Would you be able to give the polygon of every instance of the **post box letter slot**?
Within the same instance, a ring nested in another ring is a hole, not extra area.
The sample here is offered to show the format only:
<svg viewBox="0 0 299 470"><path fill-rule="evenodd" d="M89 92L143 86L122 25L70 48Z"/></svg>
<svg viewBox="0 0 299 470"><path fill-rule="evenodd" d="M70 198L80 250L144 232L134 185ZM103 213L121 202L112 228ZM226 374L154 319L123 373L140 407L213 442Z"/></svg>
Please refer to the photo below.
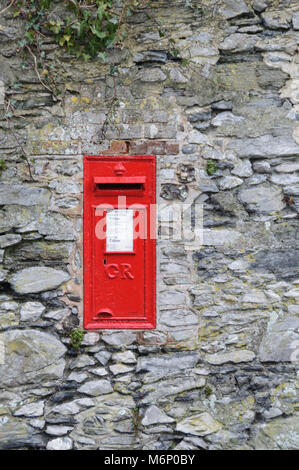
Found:
<svg viewBox="0 0 299 470"><path fill-rule="evenodd" d="M94 184L95 192L102 195L115 194L135 194L133 195L140 194L145 191L145 187L146 177L94 177Z"/></svg>

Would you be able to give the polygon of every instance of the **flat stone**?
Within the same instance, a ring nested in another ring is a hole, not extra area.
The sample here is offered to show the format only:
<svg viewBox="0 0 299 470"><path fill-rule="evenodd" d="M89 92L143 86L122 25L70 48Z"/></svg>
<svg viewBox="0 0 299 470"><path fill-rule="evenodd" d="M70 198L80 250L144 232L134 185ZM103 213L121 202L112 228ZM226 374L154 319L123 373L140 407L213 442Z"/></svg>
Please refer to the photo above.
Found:
<svg viewBox="0 0 299 470"><path fill-rule="evenodd" d="M70 279L69 274L64 271L58 270L52 268L46 267L30 267L17 272L11 278L10 283L12 287L17 293L21 294L34 293L51 290L56 288L62 284Z"/></svg>
<svg viewBox="0 0 299 470"><path fill-rule="evenodd" d="M293 317L286 317L279 320L274 323L269 325L266 335L263 337L259 351L259 358L261 362L292 362L298 363L299 357L298 349L299 339L298 331L299 325L299 318Z"/></svg>
<svg viewBox="0 0 299 470"><path fill-rule="evenodd" d="M157 68L153 68L151 69L144 69L138 72L137 77L137 79L143 82L161 82L165 81L167 77L166 76L162 71L161 69Z"/></svg>
<svg viewBox="0 0 299 470"><path fill-rule="evenodd" d="M39 217L37 225L37 229L40 234L45 236L47 240L73 240L75 236L74 230L73 221L65 217L61 214L57 213L44 213Z"/></svg>
<svg viewBox="0 0 299 470"><path fill-rule="evenodd" d="M42 314L45 310L45 309L44 305L39 302L27 302L21 307L20 314L21 321L35 321L39 319Z"/></svg>
<svg viewBox="0 0 299 470"><path fill-rule="evenodd" d="M243 33L235 33L225 38L225 39L219 46L220 50L227 52L245 52L252 51L256 42L257 42L258 37L254 35L251 35Z"/></svg>
<svg viewBox="0 0 299 470"><path fill-rule="evenodd" d="M43 415L44 409L44 401L38 401L36 402L31 403L22 406L15 411L13 412L14 416L34 417L38 417Z"/></svg>
<svg viewBox="0 0 299 470"><path fill-rule="evenodd" d="M219 10L219 13L225 17L227 19L231 19L250 12L249 8L244 0L224 0Z"/></svg>
<svg viewBox="0 0 299 470"><path fill-rule="evenodd" d="M0 423L0 450L7 450L27 448L32 449L39 449L45 447L45 439L22 420L13 418L3 418Z"/></svg>
<svg viewBox="0 0 299 470"><path fill-rule="evenodd" d="M182 328L192 327L198 324L199 319L192 311L181 309L177 309L175 310L168 310L160 312L160 322L165 325L169 327L178 327Z"/></svg>
<svg viewBox="0 0 299 470"><path fill-rule="evenodd" d="M290 185L299 183L299 175L295 174L273 174L271 177L271 182L272 182L278 185Z"/></svg>
<svg viewBox="0 0 299 470"><path fill-rule="evenodd" d="M276 172L283 173L292 173L298 171L299 171L299 162L285 162L281 164L274 167L274 171Z"/></svg>
<svg viewBox="0 0 299 470"><path fill-rule="evenodd" d="M110 381L104 379L102 380L92 380L87 382L81 386L78 390L79 393L83 393L91 396L95 396L107 394L113 392Z"/></svg>
<svg viewBox="0 0 299 470"><path fill-rule="evenodd" d="M162 291L160 295L160 301L161 305L184 305L186 301L186 298L185 293L174 290L170 290L164 291Z"/></svg>
<svg viewBox="0 0 299 470"><path fill-rule="evenodd" d="M96 356L94 356L98 362L100 362L101 365L106 366L106 365L111 357L112 354L110 352L106 351L101 351L98 353L94 355Z"/></svg>
<svg viewBox="0 0 299 470"><path fill-rule="evenodd" d="M96 363L94 359L86 354L81 354L80 356L75 359L71 362L70 367L71 371L73 369L79 368L78 369L88 366L91 366L95 364Z"/></svg>
<svg viewBox="0 0 299 470"><path fill-rule="evenodd" d="M84 372L80 373L81 372L73 372L68 376L67 380L69 381L73 381L79 383L81 383L88 378L88 374Z"/></svg>
<svg viewBox="0 0 299 470"><path fill-rule="evenodd" d="M117 332L112 332L110 333L106 332L102 334L102 341L103 341L107 344L113 346L124 346L129 345L135 342L136 340L136 334L135 332L125 331L121 331ZM99 361L98 357L97 358ZM106 364L101 364L104 365Z"/></svg>
<svg viewBox="0 0 299 470"><path fill-rule="evenodd" d="M73 447L73 440L67 437L62 437L64 438L59 438L49 441L46 448L48 449L46 450L62 451L71 450Z"/></svg>
<svg viewBox="0 0 299 470"><path fill-rule="evenodd" d="M263 424L256 429L250 442L251 448L258 450L293 450L298 448L299 444L299 427L298 412L293 416L289 416L281 418L278 418L267 423Z"/></svg>
<svg viewBox="0 0 299 470"><path fill-rule="evenodd" d="M218 183L220 189L223 190L232 189L239 186L243 183L243 180L235 176L225 176L221 178L220 179Z"/></svg>
<svg viewBox="0 0 299 470"><path fill-rule="evenodd" d="M251 158L270 158L284 156L299 155L299 146L292 137L284 136L274 137L271 135L265 135L254 139L243 138L245 139L233 139L228 143L227 150L235 151L239 157L244 158L244 157Z"/></svg>
<svg viewBox="0 0 299 470"><path fill-rule="evenodd" d="M131 351L125 351L123 352L115 353L112 355L112 359L117 362L120 362L126 364L134 364L137 362L135 354Z"/></svg>
<svg viewBox="0 0 299 470"><path fill-rule="evenodd" d="M241 177L248 177L252 175L253 174L251 162L248 160L242 160L244 161L239 161L236 165L235 163L233 170L230 172L234 175Z"/></svg>
<svg viewBox="0 0 299 470"><path fill-rule="evenodd" d="M64 416L68 417L70 415L75 415L84 410L90 408L94 406L94 402L93 400L88 398L83 398L85 399L78 399L74 400L71 402L64 403L56 406L51 410L51 414L55 416L56 415ZM47 417L47 422L48 420L48 415Z"/></svg>
<svg viewBox="0 0 299 470"><path fill-rule="evenodd" d="M109 368L113 375L116 375L128 373L133 371L134 369L133 367L127 366L123 364L116 364L109 367Z"/></svg>
<svg viewBox="0 0 299 470"><path fill-rule="evenodd" d="M8 205L15 204L23 206L43 205L46 206L49 204L50 197L50 193L47 189L32 187L27 187L15 184L13 185L0 184L0 205Z"/></svg>
<svg viewBox="0 0 299 470"><path fill-rule="evenodd" d="M292 248L287 248L285 249L276 249L262 250L258 252L255 256L255 261L251 262L249 269L250 269L256 272L273 273L279 279L287 279L285 280L295 279L298 273L299 257L299 250Z"/></svg>
<svg viewBox="0 0 299 470"><path fill-rule="evenodd" d="M166 373L170 371L184 370L189 369L195 367L198 362L200 358L197 353L174 353L170 354L166 354L160 357L156 356L148 356L139 358L137 365L136 372L145 371L155 374Z"/></svg>
<svg viewBox="0 0 299 470"><path fill-rule="evenodd" d="M0 339L5 348L5 360L4 364L0 364L0 386L15 386L34 382L54 380L62 377L65 363L61 358L65 354L66 350L65 346L53 335L35 330L16 330L7 331L0 333Z"/></svg>
<svg viewBox="0 0 299 470"><path fill-rule="evenodd" d="M209 229L204 229L203 232L203 245L208 246L217 246L228 245L232 244L236 242L241 238L241 234L240 233L233 230L227 230L221 229L217 230Z"/></svg>
<svg viewBox="0 0 299 470"><path fill-rule="evenodd" d="M209 413L205 412L206 413L195 414L179 422L176 427L176 430L183 433L188 434L199 436L205 436L214 433L218 431L223 427L221 423L215 420Z"/></svg>
<svg viewBox="0 0 299 470"><path fill-rule="evenodd" d="M278 11L274 11L262 12L261 17L266 27L267 27L271 29L283 29L285 30L290 28L291 19L291 15L289 12L281 10L276 10Z"/></svg>
<svg viewBox="0 0 299 470"><path fill-rule="evenodd" d="M295 30L299 30L299 11L298 11L294 13L292 18L293 28Z"/></svg>
<svg viewBox="0 0 299 470"><path fill-rule="evenodd" d="M20 242L22 239L21 235L15 234L7 234L0 236L0 248L6 248L6 247L14 245Z"/></svg>
<svg viewBox="0 0 299 470"><path fill-rule="evenodd" d="M46 431L45 429L46 434L53 436L63 436L73 429L73 428L68 426L50 425L51 426L47 426Z"/></svg>
<svg viewBox="0 0 299 470"><path fill-rule="evenodd" d="M265 185L253 186L248 189L243 189L239 191L238 196L239 200L243 203L249 206L250 209L262 212L268 212L279 211L283 209L285 205L283 201L281 190L275 187L264 184Z"/></svg>
<svg viewBox="0 0 299 470"><path fill-rule="evenodd" d="M255 358L255 354L251 351L247 350L237 350L235 351L223 353L216 353L211 355L207 355L206 359L208 363L215 365L220 365L226 363L231 362L235 363L250 362Z"/></svg>
<svg viewBox="0 0 299 470"><path fill-rule="evenodd" d="M173 423L175 420L164 413L158 407L154 405L152 405L146 409L144 416L141 422L142 426L149 426L155 424L160 424Z"/></svg>

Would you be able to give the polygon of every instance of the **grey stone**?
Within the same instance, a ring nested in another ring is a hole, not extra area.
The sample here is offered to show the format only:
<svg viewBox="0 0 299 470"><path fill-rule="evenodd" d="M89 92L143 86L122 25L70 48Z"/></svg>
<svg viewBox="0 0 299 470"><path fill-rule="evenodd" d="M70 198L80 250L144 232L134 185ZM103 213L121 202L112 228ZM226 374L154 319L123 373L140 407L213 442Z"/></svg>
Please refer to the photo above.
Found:
<svg viewBox="0 0 299 470"><path fill-rule="evenodd" d="M285 162L281 164L274 167L275 172L286 173L292 173L298 171L299 171L299 162Z"/></svg>
<svg viewBox="0 0 299 470"><path fill-rule="evenodd" d="M127 366L123 364L116 364L109 367L109 368L113 375L123 374L128 373L133 371L134 369L133 367Z"/></svg>
<svg viewBox="0 0 299 470"><path fill-rule="evenodd" d="M243 160L234 165L234 167L232 171L230 172L234 175L241 177L248 177L252 175L253 174L251 162L248 160Z"/></svg>
<svg viewBox="0 0 299 470"><path fill-rule="evenodd" d="M113 392L110 381L104 379L102 380L92 380L87 382L81 386L78 390L79 393L83 393L91 396L95 396L107 394Z"/></svg>
<svg viewBox="0 0 299 470"><path fill-rule="evenodd" d="M244 0L224 0L219 10L220 14L221 14L227 19L231 19L250 12L250 11Z"/></svg>
<svg viewBox="0 0 299 470"><path fill-rule="evenodd" d="M168 289L170 290L164 291L162 291L160 295L160 301L161 305L184 305L186 300L186 297L184 293L179 291Z"/></svg>
<svg viewBox="0 0 299 470"><path fill-rule="evenodd" d="M293 248L285 248L287 249L260 250L254 257L255 261L251 262L249 269L259 272L273 273L279 279L295 279L298 273L299 251Z"/></svg>
<svg viewBox="0 0 299 470"><path fill-rule="evenodd" d="M37 229L39 233L45 236L47 240L73 240L75 235L74 232L74 226L72 220L69 219L60 214L56 213L47 213L42 215L38 220Z"/></svg>
<svg viewBox="0 0 299 470"><path fill-rule="evenodd" d="M62 437L64 438L59 438L49 441L46 448L48 449L46 450L61 451L72 450L73 446L73 440L67 437Z"/></svg>
<svg viewBox="0 0 299 470"><path fill-rule="evenodd" d="M53 436L63 436L73 429L72 427L66 426L60 425L62 426L56 425L49 425L51 426L47 426L46 431L45 429L46 434Z"/></svg>
<svg viewBox="0 0 299 470"><path fill-rule="evenodd" d="M0 339L5 348L5 355L6 359L4 364L0 364L0 386L16 386L22 384L33 383L38 383L43 380L45 381L54 380L62 377L65 363L61 358L65 354L66 350L65 346L58 340L53 335L35 330L16 330L6 331L0 334Z"/></svg>
<svg viewBox="0 0 299 470"><path fill-rule="evenodd" d="M82 411L83 410L90 408L94 406L94 402L93 400L88 398L83 398L85 399L77 399L71 402L64 403L56 406L51 410L51 414L55 416L56 415L64 416L67 417L70 415L75 415ZM49 421L49 417L47 415L47 421Z"/></svg>
<svg viewBox="0 0 299 470"><path fill-rule="evenodd" d="M239 33L235 33L225 38L225 39L219 46L220 50L227 52L245 52L252 51L256 42L257 42L258 37L253 35Z"/></svg>
<svg viewBox="0 0 299 470"><path fill-rule="evenodd" d="M227 146L227 150L235 151L239 157L244 158L244 157L251 158L270 158L282 156L290 156L299 154L299 146L292 137L284 136L274 137L270 135L266 135L253 139L232 139Z"/></svg>
<svg viewBox="0 0 299 470"><path fill-rule="evenodd" d="M294 30L299 30L299 11L298 11L294 13L292 19L293 26Z"/></svg>
<svg viewBox="0 0 299 470"><path fill-rule="evenodd" d="M129 345L135 342L136 340L136 334L135 332L125 331L120 331L118 332L109 332L111 333L106 332L102 334L102 340L107 344L113 346L122 346ZM103 363L101 362L103 366L104 364ZM99 361L98 357L97 358Z"/></svg>
<svg viewBox="0 0 299 470"><path fill-rule="evenodd" d="M220 189L223 190L231 189L240 186L243 182L243 180L235 176L225 176L220 179L218 184Z"/></svg>
<svg viewBox="0 0 299 470"><path fill-rule="evenodd" d="M269 162L265 160L261 161L255 161L253 164L254 171L258 173L271 173L271 167Z"/></svg>
<svg viewBox="0 0 299 470"><path fill-rule="evenodd" d="M299 361L297 350L299 342L299 336L297 331L299 327L299 319L292 317L286 317L276 321L275 323L269 325L268 330L261 343L259 351L259 357L262 362L286 362Z"/></svg>
<svg viewBox="0 0 299 470"><path fill-rule="evenodd" d="M149 426L155 424L162 424L173 423L175 420L164 413L157 407L157 406L153 405L146 409L144 416L141 422L143 426Z"/></svg>
<svg viewBox="0 0 299 470"><path fill-rule="evenodd" d="M253 6L254 10L259 11L257 12L262 12L271 4L271 0L256 0L253 2Z"/></svg>
<svg viewBox="0 0 299 470"><path fill-rule="evenodd" d="M74 381L78 383L82 383L84 380L88 378L88 374L84 372L80 373L81 372L73 372L68 376L67 380L70 381Z"/></svg>
<svg viewBox="0 0 299 470"><path fill-rule="evenodd" d="M290 185L285 188L284 189L284 193L288 195L299 196L299 185L295 184L294 185Z"/></svg>
<svg viewBox="0 0 299 470"><path fill-rule="evenodd" d="M36 401L38 402L33 402L22 406L15 411L13 412L14 416L36 417L42 416L44 411L44 401Z"/></svg>
<svg viewBox="0 0 299 470"><path fill-rule="evenodd" d="M142 357L138 359L137 367L135 372L147 371L154 375L162 373L166 374L170 372L176 372L174 371L189 369L195 367L200 358L197 353L171 353L173 354L168 354L161 357L157 356L152 356Z"/></svg>
<svg viewBox="0 0 299 470"><path fill-rule="evenodd" d="M44 315L44 318L53 320L58 321L62 320L69 312L69 309L67 308L63 308L65 309L58 309L49 311L48 313Z"/></svg>
<svg viewBox="0 0 299 470"><path fill-rule="evenodd" d="M249 443L254 448L257 450L264 450L268 449L279 450L293 450L298 448L299 442L298 413L293 416L290 416L273 420L254 429L253 437Z"/></svg>
<svg viewBox="0 0 299 470"><path fill-rule="evenodd" d="M94 355L96 356L94 356L101 365L105 366L108 362L111 357L112 354L110 352L106 351L101 351L98 353Z"/></svg>
<svg viewBox="0 0 299 470"><path fill-rule="evenodd" d="M151 405L155 402L158 402L159 400L170 399L171 404L173 402L172 397L188 391L196 390L205 386L206 380L202 377L194 377L190 375L187 380L182 381L182 377L170 377L169 379L165 379L159 382L159 386L155 382L155 386L151 383L144 385L140 391L143 396L140 401L142 404ZM154 381L156 381L153 376Z"/></svg>
<svg viewBox="0 0 299 470"><path fill-rule="evenodd" d="M299 183L299 173L298 175L294 174L273 174L271 177L271 182L272 182L278 185L290 185Z"/></svg>
<svg viewBox="0 0 299 470"><path fill-rule="evenodd" d="M0 450L24 449L39 449L45 447L45 439L35 431L23 421L18 419L5 417L0 422Z"/></svg>
<svg viewBox="0 0 299 470"><path fill-rule="evenodd" d="M238 196L239 200L243 203L247 205L250 209L258 211L267 213L268 212L279 211L283 209L285 205L282 199L283 199L282 194L280 189L271 186L264 184L266 185L254 186L249 189L243 189L239 191Z"/></svg>
<svg viewBox="0 0 299 470"><path fill-rule="evenodd" d="M205 436L213 433L218 431L223 427L221 423L215 420L209 413L205 412L204 413L196 414L192 415L181 421L176 425L176 430L185 434L189 434L199 436Z"/></svg>
<svg viewBox="0 0 299 470"><path fill-rule="evenodd" d="M137 75L137 79L143 82L162 82L166 80L166 76L162 71L161 69L157 68L154 68L150 69L146 69L139 71Z"/></svg>
<svg viewBox="0 0 299 470"><path fill-rule="evenodd" d="M20 242L22 239L21 235L15 234L8 234L0 236L0 248L5 248L9 246L14 245Z"/></svg>
<svg viewBox="0 0 299 470"><path fill-rule="evenodd" d="M0 184L0 205L6 205L17 204L23 206L43 205L47 206L49 204L50 194L48 190L42 188L30 187L32 188L19 185L12 185Z"/></svg>
<svg viewBox="0 0 299 470"><path fill-rule="evenodd" d="M228 362L239 363L246 362L250 362L255 358L255 354L251 351L247 350L236 350L236 351L220 353L216 353L211 355L207 355L206 359L208 363L215 365L220 365Z"/></svg>
<svg viewBox="0 0 299 470"><path fill-rule="evenodd" d="M10 284L15 291L20 294L34 293L51 290L56 288L62 284L70 279L69 274L63 271L47 267L31 267L19 271L12 276L10 280Z"/></svg>
<svg viewBox="0 0 299 470"><path fill-rule="evenodd" d="M45 310L45 309L44 305L39 302L27 302L21 307L20 314L21 321L35 321L39 319L42 314Z"/></svg>
<svg viewBox="0 0 299 470"><path fill-rule="evenodd" d="M131 351L125 351L123 352L115 353L112 355L112 359L117 362L120 362L126 364L134 364L137 362L135 354Z"/></svg>
<svg viewBox="0 0 299 470"><path fill-rule="evenodd" d="M290 12L278 10L276 11L270 11L264 12L260 15L266 27L270 28L271 29L283 29L285 30L290 28L291 16Z"/></svg>
<svg viewBox="0 0 299 470"><path fill-rule="evenodd" d="M197 316L191 311L186 310L182 309L177 309L175 310L168 310L160 312L160 322L165 325L169 327L177 327L184 328L192 326L197 325L199 320Z"/></svg>
<svg viewBox="0 0 299 470"><path fill-rule="evenodd" d="M87 366L91 366L95 364L95 360L91 357L90 357L86 354L81 354L80 356L75 359L71 362L70 367L71 370L76 368L80 368L79 369Z"/></svg>
<svg viewBox="0 0 299 470"><path fill-rule="evenodd" d="M203 245L208 246L218 246L234 244L236 242L241 238L241 234L240 233L233 230L220 230L204 229L203 232Z"/></svg>

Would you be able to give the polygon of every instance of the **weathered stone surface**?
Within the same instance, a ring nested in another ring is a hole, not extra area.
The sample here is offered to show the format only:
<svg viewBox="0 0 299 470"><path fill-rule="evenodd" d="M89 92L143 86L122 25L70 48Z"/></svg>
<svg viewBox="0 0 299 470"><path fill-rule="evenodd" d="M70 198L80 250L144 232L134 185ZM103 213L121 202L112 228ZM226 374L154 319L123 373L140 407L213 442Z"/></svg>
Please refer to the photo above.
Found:
<svg viewBox="0 0 299 470"><path fill-rule="evenodd" d="M243 180L242 179L235 176L225 176L219 180L219 187L221 190L225 190L234 188L240 186L243 182Z"/></svg>
<svg viewBox="0 0 299 470"><path fill-rule="evenodd" d="M255 450L264 450L268 449L277 450L294 450L298 448L299 442L298 414L295 415L276 419L256 427L254 431L254 436L251 443Z"/></svg>
<svg viewBox="0 0 299 470"><path fill-rule="evenodd" d="M33 293L45 291L57 288L58 286L67 281L71 277L66 272L47 267L33 267L24 269L18 272L12 276L10 282L12 287L17 293L22 294Z"/></svg>
<svg viewBox="0 0 299 470"><path fill-rule="evenodd" d="M14 245L20 242L22 238L21 235L15 234L8 234L0 236L0 248L5 248L9 246Z"/></svg>
<svg viewBox="0 0 299 470"><path fill-rule="evenodd" d="M79 393L83 393L92 396L96 396L111 393L113 390L110 381L106 380L102 379L104 380L94 380L86 382L85 384L81 386L78 390Z"/></svg>
<svg viewBox="0 0 299 470"><path fill-rule="evenodd" d="M0 205L6 205L17 204L22 206L45 205L45 206L49 203L50 195L49 191L45 189L41 188L37 188L27 187L19 185L12 185L0 184Z"/></svg>
<svg viewBox="0 0 299 470"><path fill-rule="evenodd" d="M203 245L208 246L214 246L229 245L234 243L240 239L241 235L240 233L233 230L215 230L205 229L203 232Z"/></svg>
<svg viewBox="0 0 299 470"><path fill-rule="evenodd" d="M194 367L200 359L198 353L173 353L166 356L160 357L156 356L152 356L143 357L138 360L136 372L147 371L153 374L160 374L161 370L165 375L171 371L176 371L181 369L185 369Z"/></svg>
<svg viewBox="0 0 299 470"><path fill-rule="evenodd" d="M263 250L259 252L255 255L255 260L250 264L250 268L257 272L274 273L278 279L295 279L298 274L299 251L293 248L287 249Z"/></svg>
<svg viewBox="0 0 299 470"><path fill-rule="evenodd" d="M14 419L6 417L3 417L0 423L0 450L27 449L37 449L45 447L45 439L40 435L36 433L33 429L20 419Z"/></svg>
<svg viewBox="0 0 299 470"><path fill-rule="evenodd" d="M239 200L243 203L247 205L250 210L263 212L267 212L278 211L282 210L285 204L282 200L283 199L281 191L274 186L272 187L268 185L261 185L257 186L253 186L248 189L241 189L238 195Z"/></svg>
<svg viewBox="0 0 299 470"><path fill-rule="evenodd" d="M213 418L210 414L205 412L200 414L193 415L179 422L176 427L176 430L184 433L199 436L205 436L212 433L216 432L222 428L222 424Z"/></svg>
<svg viewBox="0 0 299 470"><path fill-rule="evenodd" d="M164 413L157 407L157 406L153 405L146 409L144 416L141 422L143 426L149 426L155 424L160 424L173 423L175 420Z"/></svg>
<svg viewBox="0 0 299 470"><path fill-rule="evenodd" d="M261 16L266 27L270 28L271 29L289 29L291 20L291 15L289 12L285 11L278 10L276 11L268 11L261 14Z"/></svg>
<svg viewBox="0 0 299 470"><path fill-rule="evenodd" d="M220 8L219 12L227 19L231 19L250 12L250 11L244 0L236 1L238 0L225 0Z"/></svg>
<svg viewBox="0 0 299 470"><path fill-rule="evenodd" d="M27 302L21 307L20 314L21 321L36 321L41 316L45 309L44 305L39 302Z"/></svg>
<svg viewBox="0 0 299 470"><path fill-rule="evenodd" d="M57 339L52 335L34 330L19 330L17 329L0 333L0 338L4 345L5 349L5 360L4 364L0 364L0 386L17 385L35 382L38 383L42 380L46 381L56 379L62 377L65 363L61 360L66 350L65 346Z"/></svg>
<svg viewBox="0 0 299 470"><path fill-rule="evenodd" d="M42 416L44 411L44 401L38 401L36 402L30 403L26 405L24 405L19 408L14 412L14 416L36 417Z"/></svg>
<svg viewBox="0 0 299 470"><path fill-rule="evenodd" d="M282 156L290 156L299 154L299 146L292 137L283 136L277 137L273 137L269 134L255 139L232 139L229 143L227 148L230 150L235 151L238 156L242 158L246 157L249 158L270 158Z"/></svg>
<svg viewBox="0 0 299 470"><path fill-rule="evenodd" d="M220 45L220 49L225 52L247 52L253 50L255 44L258 38L255 36L246 34L234 33L227 37Z"/></svg>
<svg viewBox="0 0 299 470"><path fill-rule="evenodd" d="M269 325L268 330L261 343L259 353L259 357L262 362L290 362L293 360L298 360L298 354L296 354L296 348L298 348L299 342L299 336L298 332L299 324L299 318L287 317Z"/></svg>
<svg viewBox="0 0 299 470"><path fill-rule="evenodd" d="M230 352L213 354L206 357L207 362L214 365L220 365L228 362L239 363L246 362L250 362L255 358L255 354L251 351L245 350L238 350Z"/></svg>
<svg viewBox="0 0 299 470"><path fill-rule="evenodd" d="M63 437L65 438L59 438L49 441L47 445L47 450L62 451L71 450L73 447L73 440L67 437Z"/></svg>

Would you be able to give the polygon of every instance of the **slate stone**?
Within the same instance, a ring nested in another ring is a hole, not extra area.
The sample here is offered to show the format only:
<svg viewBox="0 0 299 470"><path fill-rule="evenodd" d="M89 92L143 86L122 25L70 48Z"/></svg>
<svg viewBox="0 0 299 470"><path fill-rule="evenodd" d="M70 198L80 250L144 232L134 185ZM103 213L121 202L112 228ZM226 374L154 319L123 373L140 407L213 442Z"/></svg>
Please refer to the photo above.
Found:
<svg viewBox="0 0 299 470"><path fill-rule="evenodd" d="M266 335L263 337L259 351L259 358L261 362L294 362L298 365L299 359L299 336L298 332L299 324L299 318L293 317L285 317L269 325Z"/></svg>
<svg viewBox="0 0 299 470"><path fill-rule="evenodd" d="M46 444L46 439L42 435L37 433L29 426L23 421L19 419L9 418L5 419L5 418L1 420L0 427L0 450L27 449L37 449L44 448Z"/></svg>
<svg viewBox="0 0 299 470"><path fill-rule="evenodd" d="M209 413L205 412L206 413L194 414L179 422L176 427L176 430L184 433L199 436L205 436L213 433L219 431L223 427L221 423L215 420Z"/></svg>
<svg viewBox="0 0 299 470"><path fill-rule="evenodd" d="M298 278L299 254L299 249L293 248L287 248L285 249L262 250L254 255L255 261L251 262L249 269L259 272L270 273L274 273L277 279L290 280Z"/></svg>
<svg viewBox="0 0 299 470"><path fill-rule="evenodd" d="M221 5L219 9L219 13L223 15L226 19L230 19L249 13L250 11L245 1L243 0L224 0L222 5Z"/></svg>
<svg viewBox="0 0 299 470"><path fill-rule="evenodd" d="M16 273L11 277L10 282L12 288L19 294L35 293L49 290L54 289L70 279L69 274L64 271L51 268L47 267L32 267L30 268L26 268Z"/></svg>
<svg viewBox="0 0 299 470"><path fill-rule="evenodd" d="M0 248L5 248L15 244L19 243L22 239L21 235L15 234L8 234L0 236Z"/></svg>
<svg viewBox="0 0 299 470"><path fill-rule="evenodd" d="M217 353L211 355L207 355L206 359L208 363L215 365L220 365L226 363L231 362L235 363L250 362L255 358L255 354L251 351L247 350L236 350L231 352Z"/></svg>
<svg viewBox="0 0 299 470"><path fill-rule="evenodd" d="M61 378L63 373L65 363L62 359L66 351L65 346L53 335L35 330L22 330L16 329L0 333L0 341L4 344L5 352L5 357L4 364L0 364L0 386L16 386L22 384L33 383L38 383L42 380L46 381Z"/></svg>
<svg viewBox="0 0 299 470"><path fill-rule="evenodd" d="M299 146L292 137L284 136L274 137L270 135L266 135L261 137L257 137L256 139L250 139L246 138L242 139L233 139L228 143L227 150L235 151L238 156L242 158L246 157L249 158L270 158L282 156L286 156L299 155Z"/></svg>
<svg viewBox="0 0 299 470"><path fill-rule="evenodd" d="M279 189L274 186L270 186L265 184L266 185L253 186L248 189L241 189L238 194L238 197L241 202L248 206L250 210L268 213L268 212L279 211L283 209L286 204L282 201L283 197L280 189Z"/></svg>
<svg viewBox="0 0 299 470"><path fill-rule="evenodd" d="M149 426L155 424L164 424L173 423L175 420L164 413L158 407L154 405L152 405L146 409L144 416L141 422L142 426Z"/></svg>
<svg viewBox="0 0 299 470"><path fill-rule="evenodd" d="M6 205L17 204L23 206L46 205L49 203L50 196L50 192L47 190L42 188L30 187L22 186L17 184L11 185L4 184L0 184L0 205Z"/></svg>

